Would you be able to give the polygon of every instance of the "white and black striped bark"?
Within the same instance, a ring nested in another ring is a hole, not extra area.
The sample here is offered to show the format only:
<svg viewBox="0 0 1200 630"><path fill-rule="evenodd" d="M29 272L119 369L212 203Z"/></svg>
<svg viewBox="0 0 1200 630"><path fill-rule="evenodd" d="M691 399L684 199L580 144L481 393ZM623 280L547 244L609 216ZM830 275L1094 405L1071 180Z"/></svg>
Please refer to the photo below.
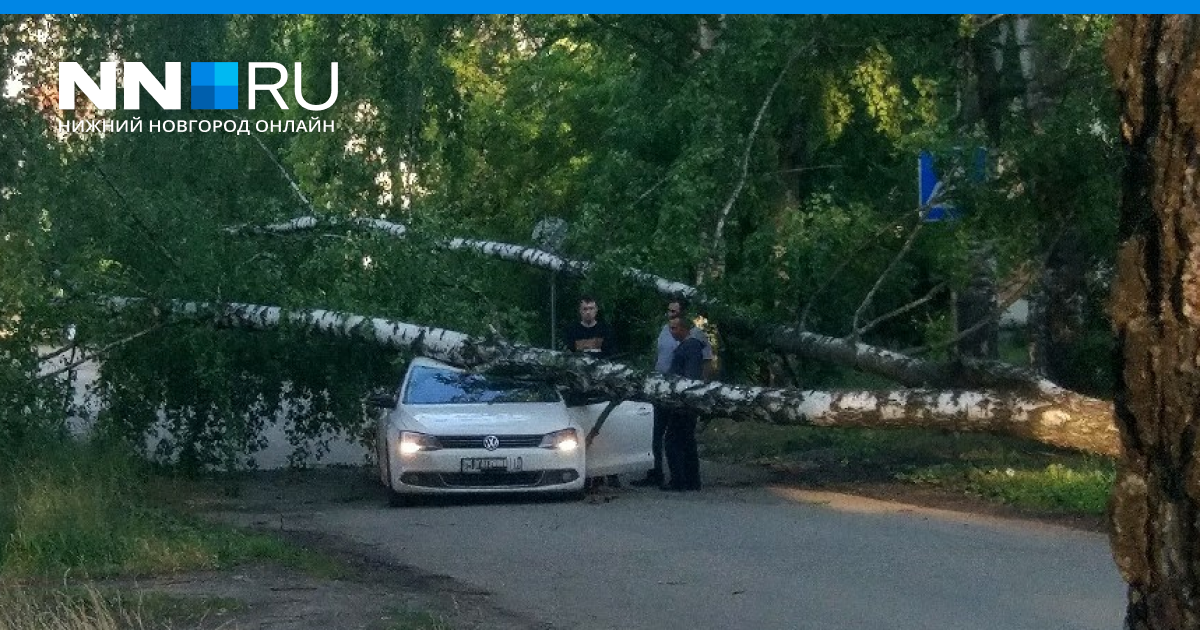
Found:
<svg viewBox="0 0 1200 630"><path fill-rule="evenodd" d="M738 315L734 309L700 293L695 287L634 268L625 268L622 272L625 277L656 292L665 298L683 297L717 311L728 330L741 330L749 338L772 350L830 362L886 377L906 386L945 388L988 388L998 386L1033 391L1058 388L1030 371L1002 362L965 358L949 363L928 361L850 339L823 335L792 326L756 323ZM537 248L486 240L452 238L435 241L440 248L457 251L470 251L482 255L576 276L588 275L594 267L594 263L569 259ZM380 219L354 218L322 218L307 216L266 226L232 228L233 233L286 234L318 228L351 225L402 238L407 232L406 226Z"/></svg>
<svg viewBox="0 0 1200 630"><path fill-rule="evenodd" d="M888 391L803 391L795 389L742 386L669 377L581 355L481 339L450 330L326 310L291 310L252 304L173 301L153 305L164 317L202 322L222 327L267 330L284 325L298 326L316 334L364 340L383 347L410 352L464 368L543 379L578 393L602 395L613 399L640 400L738 420L757 420L780 424L855 427L918 427L1015 435L1066 448L1111 455L1118 452L1117 436L1111 417L1111 405L1058 390L1031 392L942 391L923 389ZM109 307L120 310L145 306L139 299L108 298Z"/></svg>

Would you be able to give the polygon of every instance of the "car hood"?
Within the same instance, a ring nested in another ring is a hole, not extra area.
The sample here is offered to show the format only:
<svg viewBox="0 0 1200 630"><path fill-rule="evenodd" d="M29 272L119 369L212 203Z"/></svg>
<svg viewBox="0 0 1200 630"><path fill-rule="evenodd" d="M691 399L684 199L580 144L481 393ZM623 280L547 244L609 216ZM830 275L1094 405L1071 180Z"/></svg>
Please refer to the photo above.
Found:
<svg viewBox="0 0 1200 630"><path fill-rule="evenodd" d="M440 405L424 405L402 406L400 417L400 428L437 435L524 434L546 433L574 426L562 403L497 403L492 404Z"/></svg>

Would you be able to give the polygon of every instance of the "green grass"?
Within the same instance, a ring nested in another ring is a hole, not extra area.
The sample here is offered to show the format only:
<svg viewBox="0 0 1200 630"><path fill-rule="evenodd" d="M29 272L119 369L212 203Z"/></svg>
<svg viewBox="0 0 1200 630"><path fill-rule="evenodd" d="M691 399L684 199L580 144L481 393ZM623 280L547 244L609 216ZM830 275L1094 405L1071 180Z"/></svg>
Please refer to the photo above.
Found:
<svg viewBox="0 0 1200 630"><path fill-rule="evenodd" d="M104 630L152 628L190 628L206 622L220 624L222 617L245 609L245 603L231 598L194 598L156 593L123 593L118 590L99 588L90 583L81 586L41 589L29 587L0 587L0 628L7 630Z"/></svg>
<svg viewBox="0 0 1200 630"><path fill-rule="evenodd" d="M235 598L227 597L213 597L179 596L157 592L131 594L118 591L103 591L104 600L117 609L135 611L145 625L155 627L193 627L207 620L218 619L247 609L246 603Z"/></svg>
<svg viewBox="0 0 1200 630"><path fill-rule="evenodd" d="M135 457L119 449L63 443L17 462L0 464L0 576L77 575L96 577L112 575L165 573L199 569L217 569L254 561L272 561L323 575L337 574L337 563L318 554L299 549L273 536L206 522L175 508L150 500L146 492L151 476Z"/></svg>
<svg viewBox="0 0 1200 630"><path fill-rule="evenodd" d="M937 488L1029 509L1086 515L1100 515L1105 511L1115 476L1115 465L1112 459L1053 449L1042 444L997 436L914 430L850 429L776 426L759 423L715 420L700 434L706 458L769 466L800 481L826 482L893 481Z"/></svg>
<svg viewBox="0 0 1200 630"><path fill-rule="evenodd" d="M136 608L115 605L93 587L88 587L82 596L65 590L53 591L41 591L25 588L0 588L0 628L7 630L40 630L52 628L56 630L117 630L121 628L145 628L145 622Z"/></svg>
<svg viewBox="0 0 1200 630"><path fill-rule="evenodd" d="M1097 462L1076 464L1052 463L1042 467L1005 468L969 466L946 464L923 467L907 474L897 475L901 480L959 490L966 493L1024 507L1098 516L1105 512L1116 473L1110 463Z"/></svg>
<svg viewBox="0 0 1200 630"><path fill-rule="evenodd" d="M275 536L211 523L190 514L190 507L213 484L155 474L137 458L122 449L48 441L48 448L24 451L22 458L0 462L0 630L108 630L154 628L225 628L241 622L256 626L255 610L238 599L171 595L153 592L134 592L103 579L112 576L137 576L225 568L246 563L268 562L298 569L325 579L343 577L353 570L326 555L300 548ZM429 612L391 609L385 630L452 630L444 617Z"/></svg>
<svg viewBox="0 0 1200 630"><path fill-rule="evenodd" d="M426 612L397 608L388 609L385 619L387 623L385 626L386 630L452 630L452 628L444 617Z"/></svg>
<svg viewBox="0 0 1200 630"><path fill-rule="evenodd" d="M164 628L195 627L204 622L217 622L226 615L244 609L243 602L230 598L202 597L182 597L158 593L124 593L87 584L51 590L22 587L0 587L0 628L7 630L116 630L120 628Z"/></svg>

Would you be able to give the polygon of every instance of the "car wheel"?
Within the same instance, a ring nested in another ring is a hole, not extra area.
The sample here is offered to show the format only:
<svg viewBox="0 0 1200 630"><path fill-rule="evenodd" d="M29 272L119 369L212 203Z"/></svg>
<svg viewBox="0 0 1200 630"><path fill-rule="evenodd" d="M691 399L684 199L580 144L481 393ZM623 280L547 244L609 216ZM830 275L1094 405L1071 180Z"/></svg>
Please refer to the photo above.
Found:
<svg viewBox="0 0 1200 630"><path fill-rule="evenodd" d="M392 507L406 507L412 504L413 500L411 496L396 492L392 487L391 478L390 457L389 450L385 447L383 457L384 463L382 480L388 495L388 504Z"/></svg>
<svg viewBox="0 0 1200 630"><path fill-rule="evenodd" d="M389 484L388 478L390 473L390 460L386 443L386 438L378 438L379 431L377 430L376 451L378 474L381 483L386 486Z"/></svg>
<svg viewBox="0 0 1200 630"><path fill-rule="evenodd" d="M399 508L412 506L414 502L414 497L394 491L389 486L388 491L388 502L390 507Z"/></svg>
<svg viewBox="0 0 1200 630"><path fill-rule="evenodd" d="M387 485L386 475L388 464L382 453L377 449L375 454L377 458L376 465L376 476L379 482L383 485Z"/></svg>

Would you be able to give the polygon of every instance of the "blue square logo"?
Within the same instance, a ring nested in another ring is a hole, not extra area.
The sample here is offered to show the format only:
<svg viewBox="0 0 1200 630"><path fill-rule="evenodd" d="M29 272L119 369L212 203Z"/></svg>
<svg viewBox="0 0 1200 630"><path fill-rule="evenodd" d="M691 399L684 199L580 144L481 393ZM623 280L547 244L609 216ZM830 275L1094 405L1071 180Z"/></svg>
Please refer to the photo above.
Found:
<svg viewBox="0 0 1200 630"><path fill-rule="evenodd" d="M191 62L192 109L238 109L238 64L234 62Z"/></svg>
<svg viewBox="0 0 1200 630"><path fill-rule="evenodd" d="M217 63L213 63L214 69L214 84L218 86L231 86L236 88L238 84L238 64L233 62L221 62Z"/></svg>

